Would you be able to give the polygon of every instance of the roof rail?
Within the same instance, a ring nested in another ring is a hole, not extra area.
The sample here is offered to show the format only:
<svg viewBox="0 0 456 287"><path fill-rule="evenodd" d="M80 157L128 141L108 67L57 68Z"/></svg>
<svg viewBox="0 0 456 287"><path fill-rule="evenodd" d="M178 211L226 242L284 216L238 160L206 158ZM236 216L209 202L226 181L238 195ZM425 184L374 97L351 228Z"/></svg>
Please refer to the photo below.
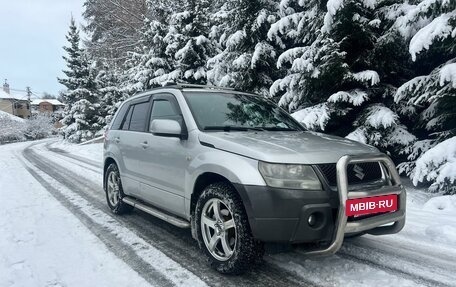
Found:
<svg viewBox="0 0 456 287"><path fill-rule="evenodd" d="M168 82L164 84L164 87L170 87L170 86L182 89L183 88L201 88L210 89L229 90L236 90L233 88L223 87L208 85L189 84L185 83L177 82Z"/></svg>

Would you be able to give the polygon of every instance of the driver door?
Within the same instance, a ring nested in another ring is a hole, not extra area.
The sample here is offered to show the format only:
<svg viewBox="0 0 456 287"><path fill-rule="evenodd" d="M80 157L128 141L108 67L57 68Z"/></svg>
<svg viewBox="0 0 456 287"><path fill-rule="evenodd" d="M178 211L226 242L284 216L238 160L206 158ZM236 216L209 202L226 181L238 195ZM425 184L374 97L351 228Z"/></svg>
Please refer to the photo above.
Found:
<svg viewBox="0 0 456 287"><path fill-rule="evenodd" d="M170 137L154 135L149 131L147 135L147 139L148 147L145 149L141 158L141 166L144 172L141 184L141 191L143 199L151 204L179 215L185 216L184 200L185 192L185 171L188 165L187 157L188 153L188 141L177 137ZM183 130L185 130L185 126L180 109L176 100L173 95L169 94L154 95L152 105L150 123L156 119L164 119L175 120L179 122Z"/></svg>

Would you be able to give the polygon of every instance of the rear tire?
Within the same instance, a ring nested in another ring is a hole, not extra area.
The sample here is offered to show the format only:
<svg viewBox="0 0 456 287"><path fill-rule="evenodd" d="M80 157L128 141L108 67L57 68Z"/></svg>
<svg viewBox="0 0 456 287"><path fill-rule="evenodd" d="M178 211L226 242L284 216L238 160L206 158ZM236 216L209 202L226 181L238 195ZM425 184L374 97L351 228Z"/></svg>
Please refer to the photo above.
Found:
<svg viewBox="0 0 456 287"><path fill-rule="evenodd" d="M113 213L119 215L131 212L133 210L133 206L131 206L123 202L122 199L125 195L124 196L121 180L120 173L116 164L113 163L109 165L105 174L105 190L107 202L109 207Z"/></svg>
<svg viewBox="0 0 456 287"><path fill-rule="evenodd" d="M238 194L230 184L222 182L212 184L205 188L198 200L195 211L194 224L199 245L207 257L212 267L221 273L228 274L240 274L250 269L255 262L260 262L264 253L264 248L262 243L254 239L251 232L247 216L242 202Z"/></svg>

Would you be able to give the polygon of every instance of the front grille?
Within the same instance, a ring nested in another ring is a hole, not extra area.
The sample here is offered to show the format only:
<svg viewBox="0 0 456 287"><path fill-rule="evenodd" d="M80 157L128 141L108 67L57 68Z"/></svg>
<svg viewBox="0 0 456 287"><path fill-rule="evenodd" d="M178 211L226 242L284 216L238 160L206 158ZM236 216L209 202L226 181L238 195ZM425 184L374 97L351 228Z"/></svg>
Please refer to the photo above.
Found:
<svg viewBox="0 0 456 287"><path fill-rule="evenodd" d="M349 185L366 183L376 181L382 179L382 173L380 165L378 162L365 162L367 163L349 164L347 170L348 183ZM323 175L324 175L330 186L337 186L337 173L336 164L320 164L318 166Z"/></svg>

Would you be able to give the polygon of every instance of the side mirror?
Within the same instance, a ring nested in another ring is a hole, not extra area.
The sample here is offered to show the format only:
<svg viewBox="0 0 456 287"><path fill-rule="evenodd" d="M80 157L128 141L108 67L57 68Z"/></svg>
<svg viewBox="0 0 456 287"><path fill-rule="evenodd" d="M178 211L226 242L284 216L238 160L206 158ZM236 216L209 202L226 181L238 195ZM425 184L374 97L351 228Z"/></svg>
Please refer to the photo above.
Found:
<svg viewBox="0 0 456 287"><path fill-rule="evenodd" d="M155 135L161 136L176 137L182 137L182 128L178 121L166 119L157 119L152 121L150 127L150 131Z"/></svg>

